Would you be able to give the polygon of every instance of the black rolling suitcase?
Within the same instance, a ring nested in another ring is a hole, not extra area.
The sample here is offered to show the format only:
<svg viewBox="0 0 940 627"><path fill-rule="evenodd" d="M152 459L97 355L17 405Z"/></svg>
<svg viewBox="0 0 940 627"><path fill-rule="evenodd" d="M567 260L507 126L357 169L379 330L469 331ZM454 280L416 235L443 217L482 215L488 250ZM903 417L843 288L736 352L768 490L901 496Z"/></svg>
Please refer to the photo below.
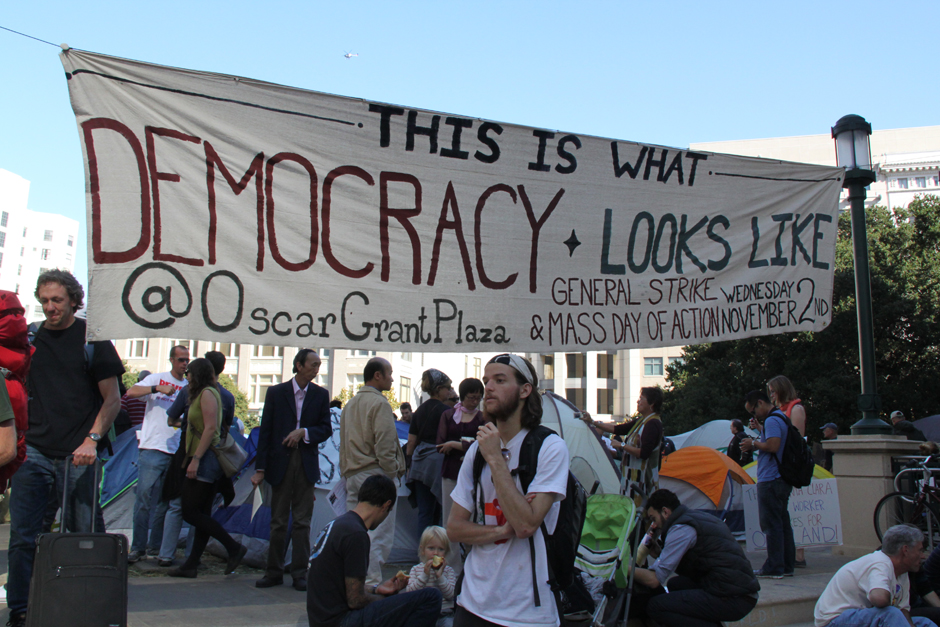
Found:
<svg viewBox="0 0 940 627"><path fill-rule="evenodd" d="M38 540L30 588L26 626L34 627L127 627L127 606L128 550L127 539L122 534L61 532L41 535ZM95 469L92 521L96 519L96 510L99 506L100 463L96 462ZM67 519L69 495L64 489L62 512L63 530ZM66 462L65 482L67 488L71 457Z"/></svg>

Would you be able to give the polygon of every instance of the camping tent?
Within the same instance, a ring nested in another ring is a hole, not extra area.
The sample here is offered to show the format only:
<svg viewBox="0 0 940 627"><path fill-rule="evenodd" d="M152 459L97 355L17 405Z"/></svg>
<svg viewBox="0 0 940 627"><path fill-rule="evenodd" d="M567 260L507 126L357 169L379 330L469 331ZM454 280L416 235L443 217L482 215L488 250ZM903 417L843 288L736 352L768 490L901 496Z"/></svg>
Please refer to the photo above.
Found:
<svg viewBox="0 0 940 627"><path fill-rule="evenodd" d="M693 430L678 435L668 436L677 449L693 446L705 446L725 453L732 437L730 429L731 420L714 420L700 426ZM745 431L757 438L757 433L745 427Z"/></svg>
<svg viewBox="0 0 940 627"><path fill-rule="evenodd" d="M564 438L569 450L572 471L589 491L597 481L599 493L619 493L620 479L614 461L599 439L580 418L580 412L568 401L547 391L543 396L543 423ZM270 510L258 490L253 490L249 480L254 471L254 453L258 434L253 430L246 450L249 454L248 465L236 482L236 498L228 508L216 510L214 515L234 537L250 548L245 561L251 565L264 566L269 534ZM310 532L313 537L336 516L327 497L339 478L340 411L333 410L333 436L320 445L321 480L316 487L316 498ZM399 489L396 511L396 527L394 543L389 559L390 563L413 562L417 556L419 530L416 509L410 505L408 490L403 484ZM213 540L208 548L222 555L224 550Z"/></svg>
<svg viewBox="0 0 940 627"><path fill-rule="evenodd" d="M568 401L550 392L543 394L543 423L564 438L569 450L572 471L588 491L598 482L598 493L619 493L620 478L613 459L599 439L580 418L580 412ZM253 475L258 432L255 428L248 437L236 436L248 454L245 466L235 478L235 498L227 508L217 507L213 514L233 537L249 549L244 561L249 565L261 568L265 566L269 538L270 516L269 497L266 490L254 488L249 479ZM108 530L131 536L134 488L137 477L137 439L133 430L118 438L114 456L105 466L102 500ZM340 410L332 410L333 435L319 446L321 478L315 489L316 498L311 524L312 538L337 515L329 504L328 495L339 480ZM389 560L393 563L416 561L419 533L416 509L408 502L409 490L402 485L399 490L396 512L396 534ZM224 557L226 551L213 539L207 547L210 552Z"/></svg>
<svg viewBox="0 0 940 627"><path fill-rule="evenodd" d="M814 466L813 479L830 479L835 478L833 474L818 464ZM757 460L746 465L743 469L755 482L757 478Z"/></svg>
<svg viewBox="0 0 940 627"><path fill-rule="evenodd" d="M570 469L589 493L595 483L599 483L597 493L619 494L620 486L620 476L615 462L609 450L600 442L600 437L581 420L581 412L570 402L548 390L543 394L542 401L543 411L542 424L552 429L564 439L569 451Z"/></svg>
<svg viewBox="0 0 940 627"><path fill-rule="evenodd" d="M940 442L940 415L934 415L920 419L913 422L914 427L921 431L926 437L928 441Z"/></svg>
<svg viewBox="0 0 940 627"><path fill-rule="evenodd" d="M676 451L665 458L660 470L660 488L668 489L677 494L681 503L692 509L703 510L717 513L727 522L732 531L744 531L743 502L741 484L753 484L754 480L739 466L724 454L706 446L688 446Z"/></svg>

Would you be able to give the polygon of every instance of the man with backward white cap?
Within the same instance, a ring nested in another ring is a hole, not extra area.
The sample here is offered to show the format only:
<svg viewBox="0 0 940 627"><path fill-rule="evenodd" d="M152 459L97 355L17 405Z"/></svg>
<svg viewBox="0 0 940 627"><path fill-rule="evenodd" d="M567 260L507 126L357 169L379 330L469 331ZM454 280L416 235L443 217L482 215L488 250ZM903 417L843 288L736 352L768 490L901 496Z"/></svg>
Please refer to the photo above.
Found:
<svg viewBox="0 0 940 627"><path fill-rule="evenodd" d="M492 358L485 368L483 379L485 390L481 407L486 421L465 456L452 497L454 501L447 527L449 540L472 546L465 565L462 587L456 601L454 627L497 625L511 627L537 625L553 627L559 624L559 614L549 584L547 553L541 529L543 522L548 533L553 533L558 517L560 501L565 498L569 465L568 450L563 440L555 434L546 436L539 449L536 472L525 494L522 490L519 477L513 474L520 461L520 450L527 433L541 423L542 409L535 370L529 362L517 355L503 354ZM481 454L486 463L475 487L473 476L474 459ZM534 558L530 548L529 536L534 536Z"/></svg>

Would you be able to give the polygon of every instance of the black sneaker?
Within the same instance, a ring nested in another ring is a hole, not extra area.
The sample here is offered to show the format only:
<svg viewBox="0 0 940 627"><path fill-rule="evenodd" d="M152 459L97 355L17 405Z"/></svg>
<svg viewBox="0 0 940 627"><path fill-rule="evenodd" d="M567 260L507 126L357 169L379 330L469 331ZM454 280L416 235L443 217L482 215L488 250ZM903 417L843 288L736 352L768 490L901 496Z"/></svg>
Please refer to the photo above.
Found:
<svg viewBox="0 0 940 627"><path fill-rule="evenodd" d="M7 627L25 627L26 623L26 613L24 612L15 615L11 613L7 623Z"/></svg>

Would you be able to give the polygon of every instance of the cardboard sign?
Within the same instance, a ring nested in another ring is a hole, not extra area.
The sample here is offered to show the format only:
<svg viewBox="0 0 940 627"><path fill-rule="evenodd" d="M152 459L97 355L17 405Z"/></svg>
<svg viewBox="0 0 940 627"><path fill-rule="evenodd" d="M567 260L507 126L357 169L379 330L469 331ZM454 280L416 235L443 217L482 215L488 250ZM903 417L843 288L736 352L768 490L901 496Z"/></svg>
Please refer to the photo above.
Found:
<svg viewBox="0 0 940 627"><path fill-rule="evenodd" d="M785 332L823 330L830 320L841 169L693 151L552 131L323 94L237 77L151 65L71 49L61 54L84 155L89 233L89 340L170 336L267 345L320 345L391 351L583 351L685 345Z"/></svg>
<svg viewBox="0 0 940 627"><path fill-rule="evenodd" d="M842 545L842 527L836 479L814 479L808 487L792 490L788 506L796 547L829 546ZM766 539L760 528L758 508L758 485L743 485L747 552L766 551Z"/></svg>

